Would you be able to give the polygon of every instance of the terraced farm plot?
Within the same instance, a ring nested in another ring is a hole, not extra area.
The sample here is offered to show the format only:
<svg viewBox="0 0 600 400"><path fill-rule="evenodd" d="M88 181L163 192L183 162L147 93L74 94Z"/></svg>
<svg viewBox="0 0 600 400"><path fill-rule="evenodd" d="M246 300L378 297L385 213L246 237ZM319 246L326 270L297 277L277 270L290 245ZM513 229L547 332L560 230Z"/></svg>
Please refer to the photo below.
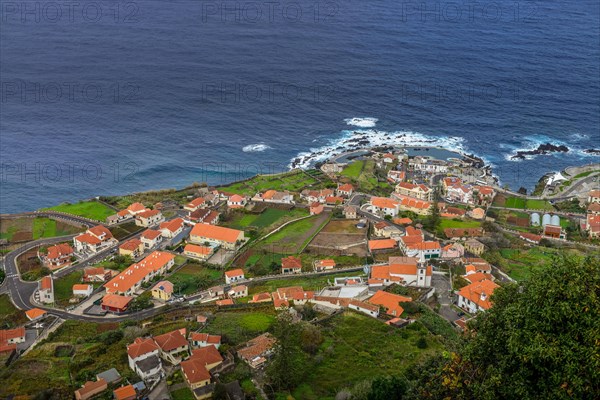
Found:
<svg viewBox="0 0 600 400"><path fill-rule="evenodd" d="M247 228L252 227L259 229L263 229L268 228L273 229L288 221L308 215L308 211L306 209L296 208L289 210L274 208L266 208L261 214L243 213L239 213L235 214L232 220L224 224L227 226L235 229L239 229L243 230Z"/></svg>
<svg viewBox="0 0 600 400"><path fill-rule="evenodd" d="M310 217L287 225L279 231L268 237L259 244L259 248L264 248L273 253L295 254L299 252L314 236L324 225L328 221L330 214L324 213L319 215Z"/></svg>
<svg viewBox="0 0 600 400"><path fill-rule="evenodd" d="M275 321L275 312L272 307L266 307L264 311L246 311L219 313L216 314L214 320L211 321L205 331L211 334L224 335L230 341L237 345L267 331L271 327Z"/></svg>
<svg viewBox="0 0 600 400"><path fill-rule="evenodd" d="M10 242L18 242L52 237L63 236L78 233L84 231L83 227L71 225L64 222L44 217L38 217L36 218L9 218L0 220L0 238L8 240Z"/></svg>

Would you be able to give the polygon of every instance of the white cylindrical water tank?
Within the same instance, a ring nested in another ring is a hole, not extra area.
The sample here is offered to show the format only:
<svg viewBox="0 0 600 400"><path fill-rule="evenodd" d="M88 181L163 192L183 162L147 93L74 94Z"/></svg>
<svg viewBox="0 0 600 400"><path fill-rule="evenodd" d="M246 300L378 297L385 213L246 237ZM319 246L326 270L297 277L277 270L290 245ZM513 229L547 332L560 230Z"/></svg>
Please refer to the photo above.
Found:
<svg viewBox="0 0 600 400"><path fill-rule="evenodd" d="M540 224L540 216L538 213L535 213L531 214L531 219L530 219L532 227L533 226L539 226Z"/></svg>
<svg viewBox="0 0 600 400"><path fill-rule="evenodd" d="M560 217L557 215L553 215L551 219L551 225L560 226Z"/></svg>
<svg viewBox="0 0 600 400"><path fill-rule="evenodd" d="M542 226L545 226L551 223L551 218L550 214L544 214L542 218Z"/></svg>

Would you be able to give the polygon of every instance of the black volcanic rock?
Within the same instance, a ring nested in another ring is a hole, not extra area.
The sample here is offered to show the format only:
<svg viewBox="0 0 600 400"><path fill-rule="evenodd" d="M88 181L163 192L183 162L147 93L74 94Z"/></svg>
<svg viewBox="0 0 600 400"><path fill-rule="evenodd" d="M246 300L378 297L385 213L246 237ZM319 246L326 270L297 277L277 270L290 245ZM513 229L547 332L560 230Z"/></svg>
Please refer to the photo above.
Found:
<svg viewBox="0 0 600 400"><path fill-rule="evenodd" d="M584 149L584 153L589 154L596 155L600 155L600 149L586 149L585 151Z"/></svg>
<svg viewBox="0 0 600 400"><path fill-rule="evenodd" d="M550 143L546 143L538 146L538 148L533 150L523 151L517 151L516 154L511 157L511 159L519 159L523 160L528 156L539 155L543 155L560 152L565 153L569 152L570 149L564 145L554 145Z"/></svg>

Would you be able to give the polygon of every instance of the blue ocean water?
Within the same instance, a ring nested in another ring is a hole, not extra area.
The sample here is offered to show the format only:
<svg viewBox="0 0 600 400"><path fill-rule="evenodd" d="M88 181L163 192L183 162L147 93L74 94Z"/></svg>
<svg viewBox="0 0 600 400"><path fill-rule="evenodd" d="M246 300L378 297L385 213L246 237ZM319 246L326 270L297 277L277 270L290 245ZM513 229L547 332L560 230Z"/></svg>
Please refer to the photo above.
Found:
<svg viewBox="0 0 600 400"><path fill-rule="evenodd" d="M0 24L0 153L1 161L0 212L16 212L95 196L163 188L183 187L195 181L220 184L259 172L268 173L287 169L293 159L305 166L308 153L328 154L345 147L351 137L367 137L373 143L435 144L476 154L493 164L503 184L532 187L542 174L568 165L599 161L582 150L600 147L600 37L599 3L592 1L405 2L394 0L275 1L269 2L174 0L47 2L43 0L0 1L2 17ZM530 160L517 161L509 159L518 149L529 149L546 142L570 146L568 154L538 156Z"/></svg>

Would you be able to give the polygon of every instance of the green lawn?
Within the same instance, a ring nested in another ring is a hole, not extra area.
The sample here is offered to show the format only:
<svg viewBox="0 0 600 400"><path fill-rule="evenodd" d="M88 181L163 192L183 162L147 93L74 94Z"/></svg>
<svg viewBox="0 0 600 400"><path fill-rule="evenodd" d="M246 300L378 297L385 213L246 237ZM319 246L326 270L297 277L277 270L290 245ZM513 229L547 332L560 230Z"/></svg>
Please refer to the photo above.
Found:
<svg viewBox="0 0 600 400"><path fill-rule="evenodd" d="M59 304L65 304L73 297L72 288L74 284L82 283L83 271L75 271L68 274L61 278L54 281L55 302Z"/></svg>
<svg viewBox="0 0 600 400"><path fill-rule="evenodd" d="M184 387L179 389L178 389L170 393L172 400L195 400L195 398L193 394L189 388L188 387Z"/></svg>
<svg viewBox="0 0 600 400"><path fill-rule="evenodd" d="M365 163L365 161L359 160L360 161L355 161L345 167L341 173L342 176L345 176L354 179L358 179L364 167Z"/></svg>
<svg viewBox="0 0 600 400"><path fill-rule="evenodd" d="M217 284L221 278L221 272L217 270L205 267L196 263L190 262L173 274L166 278L175 285L182 288L180 293L186 295L192 294L198 291L198 280L200 276L207 276L211 280L211 284Z"/></svg>
<svg viewBox="0 0 600 400"><path fill-rule="evenodd" d="M351 387L360 382L380 376L394 375L399 376L411 365L443 350L443 346L421 323L417 322L404 329L392 328L373 318L351 312L347 312L328 321L322 330L324 341L317 356L323 360L319 363L313 363L306 367L307 375L300 386L292 394L294 398L306 400L333 399L338 391L345 387ZM417 348L416 343L419 338L425 338L427 345L426 349Z"/></svg>
<svg viewBox="0 0 600 400"><path fill-rule="evenodd" d="M505 202L504 207L509 208L523 209L538 210L546 210L551 211L555 209L548 201L544 200L527 199L516 197L508 197Z"/></svg>
<svg viewBox="0 0 600 400"><path fill-rule="evenodd" d="M217 313L206 329L207 333L222 335L226 336L229 341L236 345L244 342L266 331L271 327L275 320L275 310L271 307L265 307L265 311L241 311L237 312L233 311Z"/></svg>
<svg viewBox="0 0 600 400"><path fill-rule="evenodd" d="M83 201L75 204L65 203L57 206L40 209L43 210L50 210L68 213L71 214L88 218L102 222L109 216L115 214L115 210L101 203L94 201Z"/></svg>
<svg viewBox="0 0 600 400"><path fill-rule="evenodd" d="M496 265L511 277L519 281L527 279L530 275L532 271L551 261L553 257L557 256L561 252L557 249L550 248L539 246L526 249L519 249L507 248L501 249L497 252L489 254L492 258L489 261ZM575 250L563 250L574 257L582 254Z"/></svg>

